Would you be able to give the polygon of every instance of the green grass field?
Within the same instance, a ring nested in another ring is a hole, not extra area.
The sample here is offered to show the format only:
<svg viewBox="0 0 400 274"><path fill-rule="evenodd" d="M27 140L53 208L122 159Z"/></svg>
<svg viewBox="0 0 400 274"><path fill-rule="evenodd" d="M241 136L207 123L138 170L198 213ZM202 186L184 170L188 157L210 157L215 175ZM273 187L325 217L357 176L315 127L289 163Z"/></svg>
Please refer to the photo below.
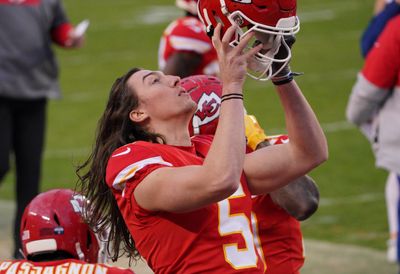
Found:
<svg viewBox="0 0 400 274"><path fill-rule="evenodd" d="M384 196L384 184L387 172L376 169L369 144L357 129L345 123L345 108L349 93L362 63L358 48L360 35L372 12L373 0L303 0L298 3L302 27L294 47L293 69L306 73L297 80L325 128L329 143L330 160L311 174L319 184L322 199L320 209L311 219L303 223L303 230L306 238L363 246L383 250L388 236ZM97 121L104 107L110 86L115 78L134 66L156 69L159 38L168 21L180 14L171 1L93 0L65 0L65 4L72 22L77 23L87 17L92 22L88 30L86 46L80 50L57 50L61 71L61 83L63 91L63 99L49 103L47 138L43 172L42 190L57 187L74 187L76 180L74 166L85 159L92 145ZM246 84L245 100L248 112L254 113L269 133L284 132L283 114L271 84L260 83L249 79ZM14 199L14 174L10 173L0 188L0 199Z"/></svg>

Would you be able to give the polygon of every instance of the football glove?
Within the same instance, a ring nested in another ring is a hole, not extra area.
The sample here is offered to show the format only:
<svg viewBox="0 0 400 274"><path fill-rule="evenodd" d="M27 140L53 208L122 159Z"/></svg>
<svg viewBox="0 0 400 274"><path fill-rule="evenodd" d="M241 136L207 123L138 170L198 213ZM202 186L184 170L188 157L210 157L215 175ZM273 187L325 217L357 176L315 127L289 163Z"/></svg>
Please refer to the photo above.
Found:
<svg viewBox="0 0 400 274"><path fill-rule="evenodd" d="M285 66L284 64L283 68L281 63L273 62L272 67L272 72L273 76L278 70L279 72L271 79L274 85L280 85L288 83L292 81L294 76L302 75L302 73L292 72L289 65L289 61ZM281 59L285 58L288 54L296 40L295 35L290 35L292 36L285 36L281 39L284 39L284 42L281 43L279 50L275 56L273 57L277 59ZM287 47L282 44L286 43Z"/></svg>

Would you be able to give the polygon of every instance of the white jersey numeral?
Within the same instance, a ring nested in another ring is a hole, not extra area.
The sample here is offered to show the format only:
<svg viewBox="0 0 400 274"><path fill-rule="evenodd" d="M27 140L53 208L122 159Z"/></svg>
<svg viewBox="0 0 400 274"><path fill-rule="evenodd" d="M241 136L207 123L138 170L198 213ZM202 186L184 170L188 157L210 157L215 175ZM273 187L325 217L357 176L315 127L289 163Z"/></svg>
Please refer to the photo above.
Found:
<svg viewBox="0 0 400 274"><path fill-rule="evenodd" d="M246 268L257 267L257 255L255 250L253 237L250 226L250 221L244 213L240 213L230 214L230 200L237 198L244 197L245 195L241 185L240 185L237 191L231 196L228 199L218 202L219 220L219 232L222 237L225 236L240 233L245 241L246 247L240 249L235 242L223 245L225 260L235 269L242 269Z"/></svg>

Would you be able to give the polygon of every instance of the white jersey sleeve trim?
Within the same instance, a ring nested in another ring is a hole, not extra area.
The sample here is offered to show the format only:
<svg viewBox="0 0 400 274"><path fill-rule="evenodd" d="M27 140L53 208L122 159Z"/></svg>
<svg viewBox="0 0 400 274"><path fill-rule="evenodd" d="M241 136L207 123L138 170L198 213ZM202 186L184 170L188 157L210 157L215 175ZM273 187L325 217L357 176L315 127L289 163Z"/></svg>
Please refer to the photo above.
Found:
<svg viewBox="0 0 400 274"><path fill-rule="evenodd" d="M133 178L138 171L149 165L158 164L168 166L173 166L172 164L163 160L161 156L156 156L158 157L154 157L142 160L134 163L126 167L121 171L118 174L114 180L112 185L115 189L119 190L123 190L125 187L125 182L130 179Z"/></svg>
<svg viewBox="0 0 400 274"><path fill-rule="evenodd" d="M170 36L170 43L173 48L177 50L185 50L192 51L196 52L200 54L204 54L205 53L211 49L211 44L197 39L183 37L177 36Z"/></svg>

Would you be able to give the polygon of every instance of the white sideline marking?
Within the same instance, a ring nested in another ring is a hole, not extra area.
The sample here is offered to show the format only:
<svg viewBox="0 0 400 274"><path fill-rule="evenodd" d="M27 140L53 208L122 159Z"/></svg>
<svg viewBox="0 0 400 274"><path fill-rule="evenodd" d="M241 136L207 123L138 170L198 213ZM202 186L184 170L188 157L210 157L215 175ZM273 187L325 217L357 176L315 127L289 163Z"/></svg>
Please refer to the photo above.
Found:
<svg viewBox="0 0 400 274"><path fill-rule="evenodd" d="M325 133L326 131L327 133L340 131L347 130L355 129L356 127L350 123L346 121L337 121L339 122L335 122L322 124L322 127Z"/></svg>
<svg viewBox="0 0 400 274"><path fill-rule="evenodd" d="M355 204L366 203L384 200L385 198L384 194L382 193L365 193L363 194L355 195L336 198L321 198L319 205L322 206L331 206L349 204Z"/></svg>
<svg viewBox="0 0 400 274"><path fill-rule="evenodd" d="M316 10L318 11L314 11L302 12L298 15L301 23L308 22L306 23L310 22L325 21L333 20L336 16L335 12L332 10Z"/></svg>
<svg viewBox="0 0 400 274"><path fill-rule="evenodd" d="M183 16L184 12L178 8L174 6L151 6L146 9L139 15L134 18L134 20L124 21L119 22L119 27L126 29L134 28L140 25L154 25L163 23L167 23L181 16ZM320 10L304 12L299 13L299 17L301 22L312 22L333 20L336 16L335 11L333 10L323 9L325 10ZM106 26L100 27L100 26L96 28L96 30L105 29L111 29Z"/></svg>
<svg viewBox="0 0 400 274"><path fill-rule="evenodd" d="M183 11L174 6L152 6L148 8L141 14L141 15L136 18L136 24L152 25L169 22L179 17L184 15Z"/></svg>

